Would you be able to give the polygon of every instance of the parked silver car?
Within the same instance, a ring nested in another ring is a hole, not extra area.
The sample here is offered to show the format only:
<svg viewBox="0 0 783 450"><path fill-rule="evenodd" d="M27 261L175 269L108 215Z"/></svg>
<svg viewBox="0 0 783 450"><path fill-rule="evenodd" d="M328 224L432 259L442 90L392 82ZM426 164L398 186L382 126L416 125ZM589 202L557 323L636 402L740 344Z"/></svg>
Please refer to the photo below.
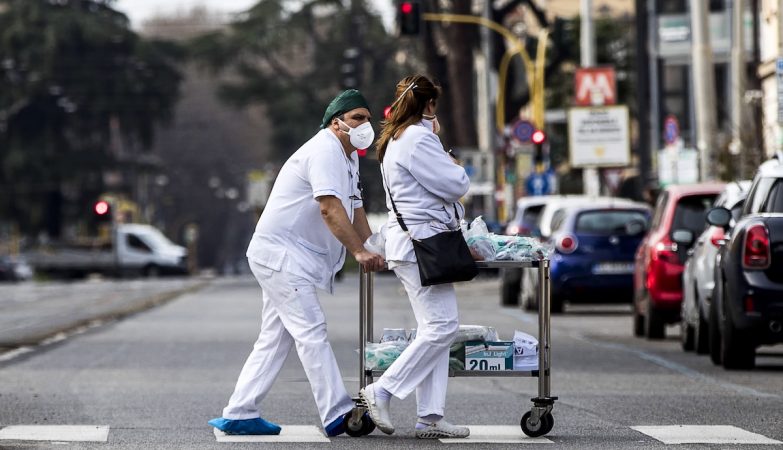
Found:
<svg viewBox="0 0 783 450"><path fill-rule="evenodd" d="M721 241L724 237L724 231L721 227L709 226L705 223L706 227L688 253L683 272L683 298L681 314L681 336L682 346L685 351L695 350L699 354L705 354L709 352L709 338L708 327L709 309L715 284L714 275L715 260ZM751 184L750 180L728 183L724 190L715 201L714 207L723 207L731 211L734 222L739 218L743 204Z"/></svg>

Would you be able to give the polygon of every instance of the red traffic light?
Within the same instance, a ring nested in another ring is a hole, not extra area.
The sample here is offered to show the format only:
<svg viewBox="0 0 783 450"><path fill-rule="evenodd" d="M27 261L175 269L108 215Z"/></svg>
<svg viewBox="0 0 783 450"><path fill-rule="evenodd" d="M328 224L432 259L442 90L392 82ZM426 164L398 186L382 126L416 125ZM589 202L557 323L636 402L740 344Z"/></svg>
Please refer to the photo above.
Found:
<svg viewBox="0 0 783 450"><path fill-rule="evenodd" d="M398 4L397 11L397 20L400 35L411 36L418 35L421 24L421 6L418 0L409 0L407 1L402 1Z"/></svg>
<svg viewBox="0 0 783 450"><path fill-rule="evenodd" d="M540 130L536 130L532 135L531 137L531 141L535 144L542 144L546 139L546 135L544 131Z"/></svg>
<svg viewBox="0 0 783 450"><path fill-rule="evenodd" d="M110 207L109 203L105 201L97 201L94 206L94 210L97 215L103 216L109 213Z"/></svg>

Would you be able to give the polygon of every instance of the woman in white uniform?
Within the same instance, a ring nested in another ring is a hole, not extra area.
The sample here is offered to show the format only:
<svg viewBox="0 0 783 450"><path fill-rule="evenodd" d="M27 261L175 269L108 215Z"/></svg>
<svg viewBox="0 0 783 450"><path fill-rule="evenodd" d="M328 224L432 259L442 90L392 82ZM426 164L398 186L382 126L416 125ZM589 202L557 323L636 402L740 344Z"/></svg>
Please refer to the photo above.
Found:
<svg viewBox="0 0 783 450"><path fill-rule="evenodd" d="M376 382L367 386L360 394L378 428L386 434L395 432L388 413L391 397L403 399L416 390L418 418L415 433L418 438L441 438L468 437L469 428L455 426L443 420L448 376L449 350L458 330L458 315L456 294L452 283L422 287L411 239L426 238L443 231L459 227L458 211L461 217L464 209L458 200L468 192L469 180L464 169L445 151L437 135L439 126L435 115L440 89L424 76L416 75L405 78L396 85L396 97L377 144L377 148L386 190L386 203L390 212L386 235L386 260L406 289L418 325L416 338ZM402 230L393 211L392 198L411 235Z"/></svg>

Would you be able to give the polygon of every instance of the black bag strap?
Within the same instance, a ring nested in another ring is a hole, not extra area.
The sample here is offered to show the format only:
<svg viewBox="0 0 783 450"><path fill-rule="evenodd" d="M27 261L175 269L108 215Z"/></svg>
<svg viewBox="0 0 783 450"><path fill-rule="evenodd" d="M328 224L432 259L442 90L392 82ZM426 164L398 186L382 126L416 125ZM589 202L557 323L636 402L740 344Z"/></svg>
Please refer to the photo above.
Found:
<svg viewBox="0 0 783 450"><path fill-rule="evenodd" d="M405 224L403 218L401 214L396 207L389 185L385 177L385 172L383 168L383 164L381 161L380 167L381 165L382 179L385 187L389 194L390 201L397 220L402 230L409 234L412 240L409 230ZM460 219L456 205L454 202L453 206L457 223L459 223Z"/></svg>

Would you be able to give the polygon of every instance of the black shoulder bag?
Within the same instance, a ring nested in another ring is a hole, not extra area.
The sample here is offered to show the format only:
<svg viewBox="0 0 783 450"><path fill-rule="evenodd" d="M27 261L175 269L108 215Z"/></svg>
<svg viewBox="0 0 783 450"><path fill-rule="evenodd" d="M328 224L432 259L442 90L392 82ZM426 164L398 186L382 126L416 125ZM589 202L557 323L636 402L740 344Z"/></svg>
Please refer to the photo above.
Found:
<svg viewBox="0 0 783 450"><path fill-rule="evenodd" d="M445 231L424 239L414 239L404 222L402 216L397 209L387 183L390 200L400 227L407 233L411 240L418 263L419 272L422 286L426 286L472 280L478 273L478 269L460 229ZM458 223L459 219L456 205L453 205Z"/></svg>

